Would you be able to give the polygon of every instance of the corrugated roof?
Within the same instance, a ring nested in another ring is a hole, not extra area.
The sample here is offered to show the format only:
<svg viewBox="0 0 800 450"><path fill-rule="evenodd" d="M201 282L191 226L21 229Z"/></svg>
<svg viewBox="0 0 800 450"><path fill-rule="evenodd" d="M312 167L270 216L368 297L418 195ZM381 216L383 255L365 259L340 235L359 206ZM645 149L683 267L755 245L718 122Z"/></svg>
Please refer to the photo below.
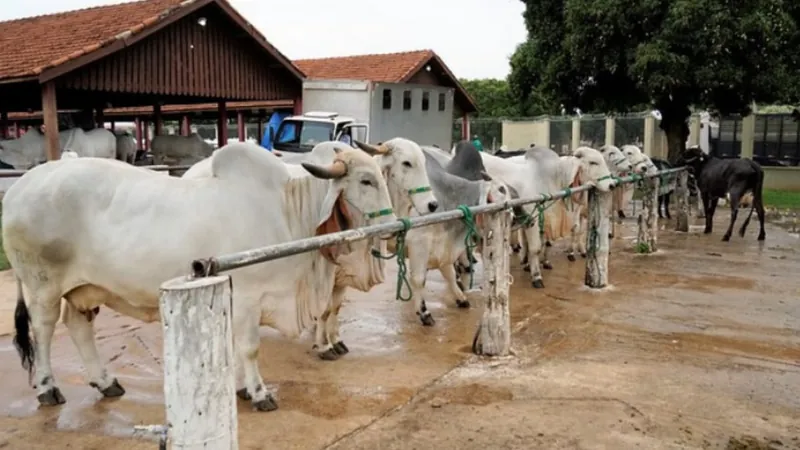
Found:
<svg viewBox="0 0 800 450"><path fill-rule="evenodd" d="M47 69L55 67L93 52L122 38L127 38L175 16L185 9L200 2L211 3L205 0L142 0L133 2L83 9L0 22L0 80L37 76ZM240 17L249 27L248 31L292 70L301 75L289 60L268 43L255 29ZM218 4L238 15L225 0L213 0Z"/></svg>

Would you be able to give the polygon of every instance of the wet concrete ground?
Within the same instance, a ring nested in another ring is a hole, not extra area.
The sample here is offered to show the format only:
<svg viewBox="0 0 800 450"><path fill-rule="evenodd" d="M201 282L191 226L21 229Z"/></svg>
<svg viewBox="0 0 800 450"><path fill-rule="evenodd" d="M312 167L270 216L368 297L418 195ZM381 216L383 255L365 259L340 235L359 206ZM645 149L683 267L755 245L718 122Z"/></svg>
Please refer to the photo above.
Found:
<svg viewBox="0 0 800 450"><path fill-rule="evenodd" d="M421 328L408 305L393 300L393 286L384 285L367 294L351 293L342 314L344 339L352 352L336 362L321 361L310 351L310 339L292 343L263 328L260 364L263 377L278 388L279 411L271 413L251 413L248 403L239 402L240 448L245 449L624 449L773 449L800 448L800 240L770 225L766 243L758 245L752 225L748 237L720 243L727 217L721 213L714 234L704 237L699 221L687 236L664 230L660 236L661 253L645 257L629 251L635 231L629 227L614 243L610 276L614 288L592 293L582 287L583 262L570 263L554 249L554 270L545 273L545 290L530 289L528 277L515 266L511 298L514 358L487 360L470 356L469 347L480 309L459 310L441 296L445 288L438 274L430 273L427 298L437 320L435 328ZM159 324L145 325L104 309L97 320L99 350L128 393L119 400L100 400L100 394L85 384L82 366L63 326L59 325L53 351L53 367L68 404L40 410L7 334L0 338L0 448L21 449L83 448L155 449L154 441L132 437L132 425L164 422L160 358L162 352ZM11 332L14 292L11 274L3 273L0 288L0 335Z"/></svg>

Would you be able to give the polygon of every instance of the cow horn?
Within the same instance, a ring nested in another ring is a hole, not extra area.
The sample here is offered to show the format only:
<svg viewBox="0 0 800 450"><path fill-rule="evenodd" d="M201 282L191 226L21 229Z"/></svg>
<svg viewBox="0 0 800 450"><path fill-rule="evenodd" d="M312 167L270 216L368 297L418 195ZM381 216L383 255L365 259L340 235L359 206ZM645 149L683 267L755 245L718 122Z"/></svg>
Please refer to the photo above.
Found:
<svg viewBox="0 0 800 450"><path fill-rule="evenodd" d="M382 143L376 146L361 142L357 140L353 140L357 147L362 150L371 155L371 156L388 154L390 150L386 145Z"/></svg>
<svg viewBox="0 0 800 450"><path fill-rule="evenodd" d="M486 181L491 181L493 180L491 176L485 171L481 171L480 174L483 180Z"/></svg>
<svg viewBox="0 0 800 450"><path fill-rule="evenodd" d="M330 165L324 166L320 166L306 162L301 163L302 167L314 176L323 179L336 179L345 176L347 172L347 166L342 160L335 160Z"/></svg>
<svg viewBox="0 0 800 450"><path fill-rule="evenodd" d="M338 146L333 146L333 151L337 154L339 154L344 151L344 147Z"/></svg>

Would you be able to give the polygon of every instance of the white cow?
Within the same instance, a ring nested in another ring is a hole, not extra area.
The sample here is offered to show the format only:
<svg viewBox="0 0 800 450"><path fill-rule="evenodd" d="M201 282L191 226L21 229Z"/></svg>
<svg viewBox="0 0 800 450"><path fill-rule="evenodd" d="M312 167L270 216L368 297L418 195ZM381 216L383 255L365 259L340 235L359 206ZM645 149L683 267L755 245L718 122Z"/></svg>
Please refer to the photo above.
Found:
<svg viewBox="0 0 800 450"><path fill-rule="evenodd" d="M604 157L612 175L616 177L620 177L628 176L633 170L633 166L630 161L619 148L613 145L601 146L599 150ZM620 217L624 217L623 206L628 204L623 202L623 199L627 197L628 199L632 198L634 186L630 183L617 187L612 195L612 209L609 213L612 217L616 212ZM611 217L609 237L614 237L616 233L617 220Z"/></svg>
<svg viewBox="0 0 800 450"><path fill-rule="evenodd" d="M616 186L601 154L595 150L587 151L582 148L575 150L574 156L581 161L582 179L563 177L562 163L558 154L551 149L540 147L535 147L528 150L525 155L504 159L482 152L481 156L487 171L493 178L497 178L516 190L520 198L531 198L546 193L553 193L580 182L594 185L602 191L607 192ZM523 210L532 220L523 228L524 240L523 250L521 254L523 265L528 264L532 279L532 285L537 288L544 288L540 268L540 256L547 264L544 268L550 268L547 258L547 249L541 238L555 239L565 235L570 230L568 214L563 201L559 201L549 208L545 209L545 229L540 231L537 208L535 204L524 205Z"/></svg>
<svg viewBox="0 0 800 450"><path fill-rule="evenodd" d="M124 395L124 389L106 371L95 346L91 322L100 305L147 322L158 320L159 287L165 280L184 275L191 260L305 238L339 230L395 220L385 181L376 162L359 150L343 148L328 166L303 165L314 177L291 179L283 163L259 146L248 143L232 143L216 152L211 162L212 176L199 179L167 177L117 161L90 158L44 163L25 174L7 191L3 203L3 244L21 287L17 305L15 342L24 363L34 377L41 405L55 405L65 401L54 380L50 364L50 344L60 310L62 297L66 299L64 321L87 368L91 384L108 397ZM259 324L270 326L293 338L312 326L315 318L330 311L336 264L354 264L356 271L364 262L346 259L349 247L344 244L231 271L235 283L233 325L237 372L243 371L245 388L238 391L240 396L250 398L258 410L272 410L278 406L265 387L258 369ZM29 335L29 322L33 330L33 343ZM149 233L154 225L160 232Z"/></svg>
<svg viewBox="0 0 800 450"><path fill-rule="evenodd" d="M188 136L176 135L160 135L153 138L150 146L154 165L160 165L164 164L171 165L192 165L211 155L214 150L214 148L195 132Z"/></svg>
<svg viewBox="0 0 800 450"><path fill-rule="evenodd" d="M355 142L361 149L373 156L385 177L395 213L400 216L409 216L414 211L424 214L436 211L438 203L432 192L425 168L425 161L421 149L415 142L402 138L394 138L376 146ZM376 242L361 241L350 245L359 248L350 252L353 257L358 257L369 262L363 270L376 275L369 279L354 276L344 265L337 268L335 285L332 294L332 311L330 315L322 316L317 328L318 339L331 344L333 348L324 346L317 349L321 358L327 360L334 360L350 351L342 341L339 332L339 315L347 286L367 293L375 285L384 281L383 260L369 256L372 248L381 246ZM282 152L280 160L285 163L292 177L306 177L310 174L300 164L304 162L313 162L317 164L328 164L335 158L334 148L342 144L330 141L317 144L310 152L302 153ZM210 169L209 159L196 163L184 174L182 178L200 178L209 176Z"/></svg>
<svg viewBox="0 0 800 450"><path fill-rule="evenodd" d="M116 139L113 133L103 128L93 129L87 132L80 128L73 128L59 132L59 146L62 151L73 151L80 157L92 157L112 159L116 157ZM17 139L0 140L0 161L19 170L27 170L47 160L46 153L46 142L45 137L36 127Z"/></svg>
<svg viewBox="0 0 800 450"><path fill-rule="evenodd" d="M133 164L134 162L137 150L137 145L134 137L127 132L123 131L116 135L116 159Z"/></svg>

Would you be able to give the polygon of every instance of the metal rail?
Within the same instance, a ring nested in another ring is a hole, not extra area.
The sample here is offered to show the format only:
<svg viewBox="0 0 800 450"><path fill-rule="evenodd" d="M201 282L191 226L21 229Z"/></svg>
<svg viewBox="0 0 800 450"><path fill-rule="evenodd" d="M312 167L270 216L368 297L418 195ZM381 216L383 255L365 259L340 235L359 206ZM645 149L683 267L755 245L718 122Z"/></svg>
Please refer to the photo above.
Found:
<svg viewBox="0 0 800 450"><path fill-rule="evenodd" d="M405 229L405 225L399 220L395 222L371 226L292 241L204 259L197 259L192 262L192 272L195 277L213 276L223 272L320 249L327 246L353 242L373 237L396 233ZM584 185L550 194L542 194L536 197L470 207L468 208L473 215L492 213L519 206L561 199L576 193L588 191L594 187L590 185ZM464 214L460 209L408 218L409 230L464 218ZM687 169L684 167L663 170L651 175L632 175L614 179L619 184L625 184L650 178L677 173Z"/></svg>
<svg viewBox="0 0 800 450"><path fill-rule="evenodd" d="M157 171L168 171L170 172L180 170L187 170L193 166L191 165L180 165L174 166L160 165L140 166L132 165L135 167L145 168L150 170ZM0 169L0 178L9 178L20 177L27 173L27 170L4 169Z"/></svg>

